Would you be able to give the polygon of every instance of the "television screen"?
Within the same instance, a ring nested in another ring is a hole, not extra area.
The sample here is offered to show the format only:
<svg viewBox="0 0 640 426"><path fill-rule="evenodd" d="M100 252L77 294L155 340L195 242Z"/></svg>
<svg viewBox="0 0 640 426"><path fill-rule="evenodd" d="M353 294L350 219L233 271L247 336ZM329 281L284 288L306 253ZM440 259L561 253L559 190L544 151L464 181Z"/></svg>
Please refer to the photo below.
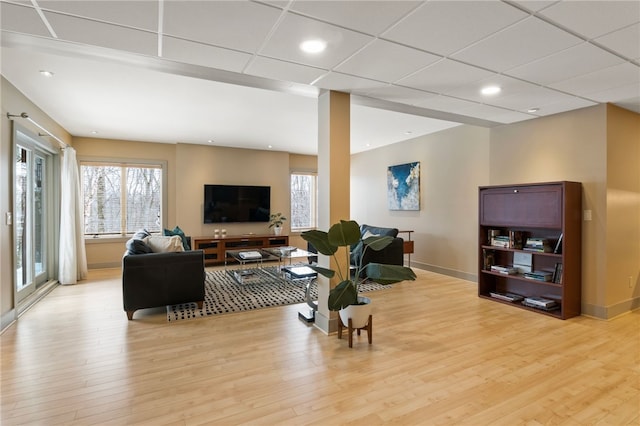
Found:
<svg viewBox="0 0 640 426"><path fill-rule="evenodd" d="M270 214L270 187L266 186L217 185L206 184L204 187L204 223L254 222L268 222Z"/></svg>

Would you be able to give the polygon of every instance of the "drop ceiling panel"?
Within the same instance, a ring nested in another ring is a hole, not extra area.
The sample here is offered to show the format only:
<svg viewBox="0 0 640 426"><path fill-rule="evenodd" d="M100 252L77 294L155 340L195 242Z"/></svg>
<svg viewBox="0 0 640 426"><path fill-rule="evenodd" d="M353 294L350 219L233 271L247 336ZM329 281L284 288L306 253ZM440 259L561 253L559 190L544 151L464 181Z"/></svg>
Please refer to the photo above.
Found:
<svg viewBox="0 0 640 426"><path fill-rule="evenodd" d="M493 75L491 72L455 61L444 59L412 75L402 79L397 82L398 85L424 90L436 93L447 93L463 85L486 78Z"/></svg>
<svg viewBox="0 0 640 426"><path fill-rule="evenodd" d="M178 1L164 1L164 34L175 36L227 48L236 49L251 53L255 53L278 19L281 13L279 9L253 2L235 1L200 1L196 2Z"/></svg>
<svg viewBox="0 0 640 426"><path fill-rule="evenodd" d="M600 91L590 93L589 98L602 103L609 102L613 99L617 99L629 102L635 102L636 106L634 110L638 112L638 108L640 107L640 82L614 87Z"/></svg>
<svg viewBox="0 0 640 426"><path fill-rule="evenodd" d="M567 97L559 101L552 103L547 103L540 105L535 106L540 109L532 114L539 116L546 116L564 112L596 105L596 103L577 97Z"/></svg>
<svg viewBox="0 0 640 426"><path fill-rule="evenodd" d="M635 65L628 63L618 65L556 83L549 86L557 89L589 98L590 94L612 89L623 86L635 84L640 82L640 69ZM607 100L613 102L614 99Z"/></svg>
<svg viewBox="0 0 640 426"><path fill-rule="evenodd" d="M378 39L369 44L363 49L335 68L337 71L388 82L394 82L400 78L439 60L440 57L394 43Z"/></svg>
<svg viewBox="0 0 640 426"><path fill-rule="evenodd" d="M264 57L258 56L251 61L245 72L249 74L276 80L289 81L306 84L310 84L321 76L327 73L326 70Z"/></svg>
<svg viewBox="0 0 640 426"><path fill-rule="evenodd" d="M640 60L640 23L639 23L611 33L596 39L596 42L630 59L638 61Z"/></svg>
<svg viewBox="0 0 640 426"><path fill-rule="evenodd" d="M290 9L323 21L346 27L372 35L376 35L383 31L421 3L416 1L295 1Z"/></svg>
<svg viewBox="0 0 640 426"><path fill-rule="evenodd" d="M477 103L444 95L439 95L439 96L427 98L428 99L416 103L416 106L439 111L460 114L462 110L469 109L477 105Z"/></svg>
<svg viewBox="0 0 640 426"><path fill-rule="evenodd" d="M513 0L513 3L517 4L533 12L542 10L557 2L557 0Z"/></svg>
<svg viewBox="0 0 640 426"><path fill-rule="evenodd" d="M202 43L184 40L166 36L163 37L162 52L162 57L170 60L236 72L241 72L252 57L250 54L228 49L224 49Z"/></svg>
<svg viewBox="0 0 640 426"><path fill-rule="evenodd" d="M293 14L288 14L279 25L260 53L260 55L326 69L331 69L373 40L373 38L359 33ZM327 41L327 47L325 51L319 54L308 54L300 50L299 45L307 39L321 39Z"/></svg>
<svg viewBox="0 0 640 426"><path fill-rule="evenodd" d="M357 90L361 91L365 91L386 86L386 83L378 81L348 75L336 72L332 72L322 77L318 82L313 85L323 89L349 92Z"/></svg>
<svg viewBox="0 0 640 426"><path fill-rule="evenodd" d="M530 119L535 118L533 115L508 110L486 105L476 104L470 107L460 110L459 113L500 123L507 124Z"/></svg>
<svg viewBox="0 0 640 426"><path fill-rule="evenodd" d="M568 27L589 39L595 38L630 25L640 22L640 1L565 1L559 2L542 11L541 15L549 18L563 26Z"/></svg>
<svg viewBox="0 0 640 426"><path fill-rule="evenodd" d="M420 102L423 102L428 99L437 96L436 94L418 90L392 85L388 85L386 86L369 90L356 90L355 93L377 99L411 105L415 105Z"/></svg>
<svg viewBox="0 0 640 426"><path fill-rule="evenodd" d="M87 44L149 55L157 55L157 35L153 33L105 23L49 12L45 12L45 16L60 39Z"/></svg>
<svg viewBox="0 0 640 426"><path fill-rule="evenodd" d="M545 104L554 104L567 103L575 97L550 89L533 85L531 85L525 88L521 88L518 92L502 95L485 99L485 103L491 105L514 110L524 112L531 108L535 108Z"/></svg>
<svg viewBox="0 0 640 426"><path fill-rule="evenodd" d="M596 47L589 43L583 43L569 48L565 50L507 71L506 74L541 84L547 84L554 83L624 62L624 60L614 55Z"/></svg>
<svg viewBox="0 0 640 426"><path fill-rule="evenodd" d="M581 43L581 39L570 34L534 17L531 17L467 48L453 55L453 58L475 65L500 72L544 57Z"/></svg>
<svg viewBox="0 0 640 426"><path fill-rule="evenodd" d="M528 15L514 7L502 2L488 1L436 1L427 2L401 21L401 25L397 25L382 34L383 38L395 41L433 53L443 55L449 55L476 41L481 39L526 17Z"/></svg>
<svg viewBox="0 0 640 426"><path fill-rule="evenodd" d="M447 92L448 95L481 103L491 103L502 97L518 94L525 96L527 92L533 92L538 86L521 80L509 77L505 75L498 75L496 74L460 87L451 91ZM481 94L481 89L487 86L499 86L502 90L499 94L489 96Z"/></svg>
<svg viewBox="0 0 640 426"><path fill-rule="evenodd" d="M1 29L4 30L30 34L41 36L50 36L50 34L44 23L34 8L20 6L4 3L0 3L0 21Z"/></svg>
<svg viewBox="0 0 640 426"><path fill-rule="evenodd" d="M158 2L150 1L129 0L125 1L114 1L94 0L89 2L85 1L46 1L39 0L38 5L44 10L56 11L107 22L139 28L153 31L157 31L158 27Z"/></svg>

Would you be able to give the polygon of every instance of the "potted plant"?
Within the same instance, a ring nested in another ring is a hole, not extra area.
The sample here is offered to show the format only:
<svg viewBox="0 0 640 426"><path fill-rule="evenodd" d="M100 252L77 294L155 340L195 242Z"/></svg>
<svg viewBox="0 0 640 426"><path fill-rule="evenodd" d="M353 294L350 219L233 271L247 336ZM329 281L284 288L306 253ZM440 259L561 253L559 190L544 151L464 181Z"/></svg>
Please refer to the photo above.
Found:
<svg viewBox="0 0 640 426"><path fill-rule="evenodd" d="M332 278L337 274L340 282L329 291L328 306L331 311L339 311L342 323L346 325L350 317L354 328L361 328L366 325L371 310L370 299L358 295L359 286L367 279L371 279L381 284L389 284L407 280L415 280L416 274L409 268L404 266L373 263L362 266L362 260L367 249L378 251L385 248L393 241L393 237L387 236L373 236L362 240L360 228L356 221L341 221L331 226L328 232L313 230L306 231L301 234L302 238L313 245L316 250L323 255L332 256L337 260L338 249L344 246L343 254L346 258L346 271L339 267L336 271L316 265L309 266L320 274L328 278ZM363 249L351 268L351 248L359 243L363 243ZM359 314L355 313L356 310L366 311ZM355 315L362 319L356 320Z"/></svg>
<svg viewBox="0 0 640 426"><path fill-rule="evenodd" d="M276 235L280 235L282 230L282 225L286 219L287 218L282 215L282 213L278 212L279 213L271 214L270 217L270 221L269 228L273 228L275 236Z"/></svg>

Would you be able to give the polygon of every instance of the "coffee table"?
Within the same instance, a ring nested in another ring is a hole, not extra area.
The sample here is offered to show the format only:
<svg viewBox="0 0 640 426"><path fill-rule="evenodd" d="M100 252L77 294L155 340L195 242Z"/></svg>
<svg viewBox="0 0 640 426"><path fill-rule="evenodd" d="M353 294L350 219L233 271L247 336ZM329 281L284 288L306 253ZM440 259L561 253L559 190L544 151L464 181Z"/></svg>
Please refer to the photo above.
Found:
<svg viewBox="0 0 640 426"><path fill-rule="evenodd" d="M294 266L293 259L308 258L317 255L305 250L290 246L282 246L284 247L264 248L260 250L264 252L278 260L278 266L277 271L280 273L282 278L286 278L285 275L289 275L289 279L307 279L312 276L308 274L300 274L295 271L291 273L292 268L297 268L304 265L298 264Z"/></svg>
<svg viewBox="0 0 640 426"><path fill-rule="evenodd" d="M259 281L261 276L267 272L263 268L263 261L268 260L275 260L277 258L262 250L239 249L237 250L226 250L225 259L225 269L239 284L244 285L251 284Z"/></svg>

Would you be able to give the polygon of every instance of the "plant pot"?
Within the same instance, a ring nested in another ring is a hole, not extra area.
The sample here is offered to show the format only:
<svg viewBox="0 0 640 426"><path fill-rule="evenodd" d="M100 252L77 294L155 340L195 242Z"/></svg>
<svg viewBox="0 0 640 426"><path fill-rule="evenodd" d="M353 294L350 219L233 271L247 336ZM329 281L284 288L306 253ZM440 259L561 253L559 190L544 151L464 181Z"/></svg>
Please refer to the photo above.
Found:
<svg viewBox="0 0 640 426"><path fill-rule="evenodd" d="M363 304L354 305L350 305L344 308L339 311L340 319L345 326L348 326L348 319L351 318L352 322L352 326L354 329L361 328L367 325L368 320L372 310L371 300L366 297L358 296L358 301Z"/></svg>
<svg viewBox="0 0 640 426"><path fill-rule="evenodd" d="M282 227L277 226L273 228L274 234L274 235L278 236L281 235L282 229Z"/></svg>

